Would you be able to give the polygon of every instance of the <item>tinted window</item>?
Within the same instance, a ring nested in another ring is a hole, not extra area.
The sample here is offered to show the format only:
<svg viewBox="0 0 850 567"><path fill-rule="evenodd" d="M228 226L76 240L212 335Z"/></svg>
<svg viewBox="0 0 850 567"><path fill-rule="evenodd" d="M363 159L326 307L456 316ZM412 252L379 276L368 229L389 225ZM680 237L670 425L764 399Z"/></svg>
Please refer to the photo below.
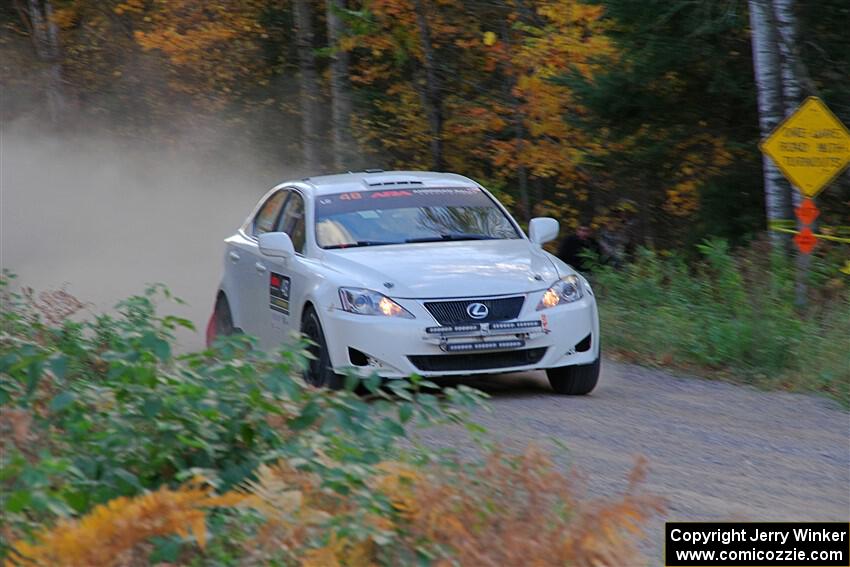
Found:
<svg viewBox="0 0 850 567"><path fill-rule="evenodd" d="M253 225L253 235L258 236L261 234L272 231L281 208L288 194L286 191L278 191L267 200L256 215Z"/></svg>
<svg viewBox="0 0 850 567"><path fill-rule="evenodd" d="M290 198L287 202L282 215L277 230L287 233L291 239L296 252L302 253L305 240L304 202L302 196L293 190Z"/></svg>
<svg viewBox="0 0 850 567"><path fill-rule="evenodd" d="M336 248L450 240L505 239L521 238L510 220L485 192L477 188L417 188L413 189L368 191L326 195L316 199L316 241L322 248Z"/></svg>

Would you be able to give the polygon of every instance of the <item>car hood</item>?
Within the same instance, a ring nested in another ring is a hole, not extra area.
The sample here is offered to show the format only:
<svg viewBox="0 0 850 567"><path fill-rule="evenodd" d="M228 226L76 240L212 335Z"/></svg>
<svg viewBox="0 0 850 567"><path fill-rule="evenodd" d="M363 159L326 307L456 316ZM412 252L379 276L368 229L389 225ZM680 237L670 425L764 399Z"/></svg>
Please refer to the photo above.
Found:
<svg viewBox="0 0 850 567"><path fill-rule="evenodd" d="M524 239L507 240L486 240L407 244L356 248L327 251L324 261L327 266L345 275L340 285L358 286L376 290L397 298L429 298L482 296L529 292L546 288L560 276L546 253L539 247Z"/></svg>

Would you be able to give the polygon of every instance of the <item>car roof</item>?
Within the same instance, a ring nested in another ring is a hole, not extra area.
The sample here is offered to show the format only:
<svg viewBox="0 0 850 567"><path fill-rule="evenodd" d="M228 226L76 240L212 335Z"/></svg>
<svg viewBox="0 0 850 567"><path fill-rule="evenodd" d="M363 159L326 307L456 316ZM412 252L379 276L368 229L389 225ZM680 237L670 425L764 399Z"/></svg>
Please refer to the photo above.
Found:
<svg viewBox="0 0 850 567"><path fill-rule="evenodd" d="M360 172L351 172L339 174L316 176L281 184L281 186L292 185L308 188L316 195L369 190L413 188L420 187L480 187L477 183L466 177L452 173L417 171L396 171L367 170Z"/></svg>

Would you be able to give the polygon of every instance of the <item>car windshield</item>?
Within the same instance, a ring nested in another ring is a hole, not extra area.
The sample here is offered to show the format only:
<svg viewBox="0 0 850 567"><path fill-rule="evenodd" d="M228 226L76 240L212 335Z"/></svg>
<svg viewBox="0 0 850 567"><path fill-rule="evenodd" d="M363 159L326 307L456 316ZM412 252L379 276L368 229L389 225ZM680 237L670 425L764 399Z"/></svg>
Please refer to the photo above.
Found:
<svg viewBox="0 0 850 567"><path fill-rule="evenodd" d="M394 190L380 190L323 195L316 199L316 236L318 245L325 249L423 242L433 242L458 240L505 239L521 238L512 222L485 192L478 188L406 188Z"/></svg>

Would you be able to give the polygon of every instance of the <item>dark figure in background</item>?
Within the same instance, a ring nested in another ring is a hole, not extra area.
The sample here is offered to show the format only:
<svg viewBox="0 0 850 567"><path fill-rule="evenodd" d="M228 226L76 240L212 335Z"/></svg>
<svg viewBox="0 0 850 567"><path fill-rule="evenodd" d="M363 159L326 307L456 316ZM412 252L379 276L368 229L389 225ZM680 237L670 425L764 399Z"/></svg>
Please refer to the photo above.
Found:
<svg viewBox="0 0 850 567"><path fill-rule="evenodd" d="M600 246L596 239L592 236L590 227L583 225L578 227L575 233L564 238L560 244L557 255L560 259L573 267L580 272L588 272L590 269L588 262L583 256L584 251L591 251L598 257L601 253Z"/></svg>

